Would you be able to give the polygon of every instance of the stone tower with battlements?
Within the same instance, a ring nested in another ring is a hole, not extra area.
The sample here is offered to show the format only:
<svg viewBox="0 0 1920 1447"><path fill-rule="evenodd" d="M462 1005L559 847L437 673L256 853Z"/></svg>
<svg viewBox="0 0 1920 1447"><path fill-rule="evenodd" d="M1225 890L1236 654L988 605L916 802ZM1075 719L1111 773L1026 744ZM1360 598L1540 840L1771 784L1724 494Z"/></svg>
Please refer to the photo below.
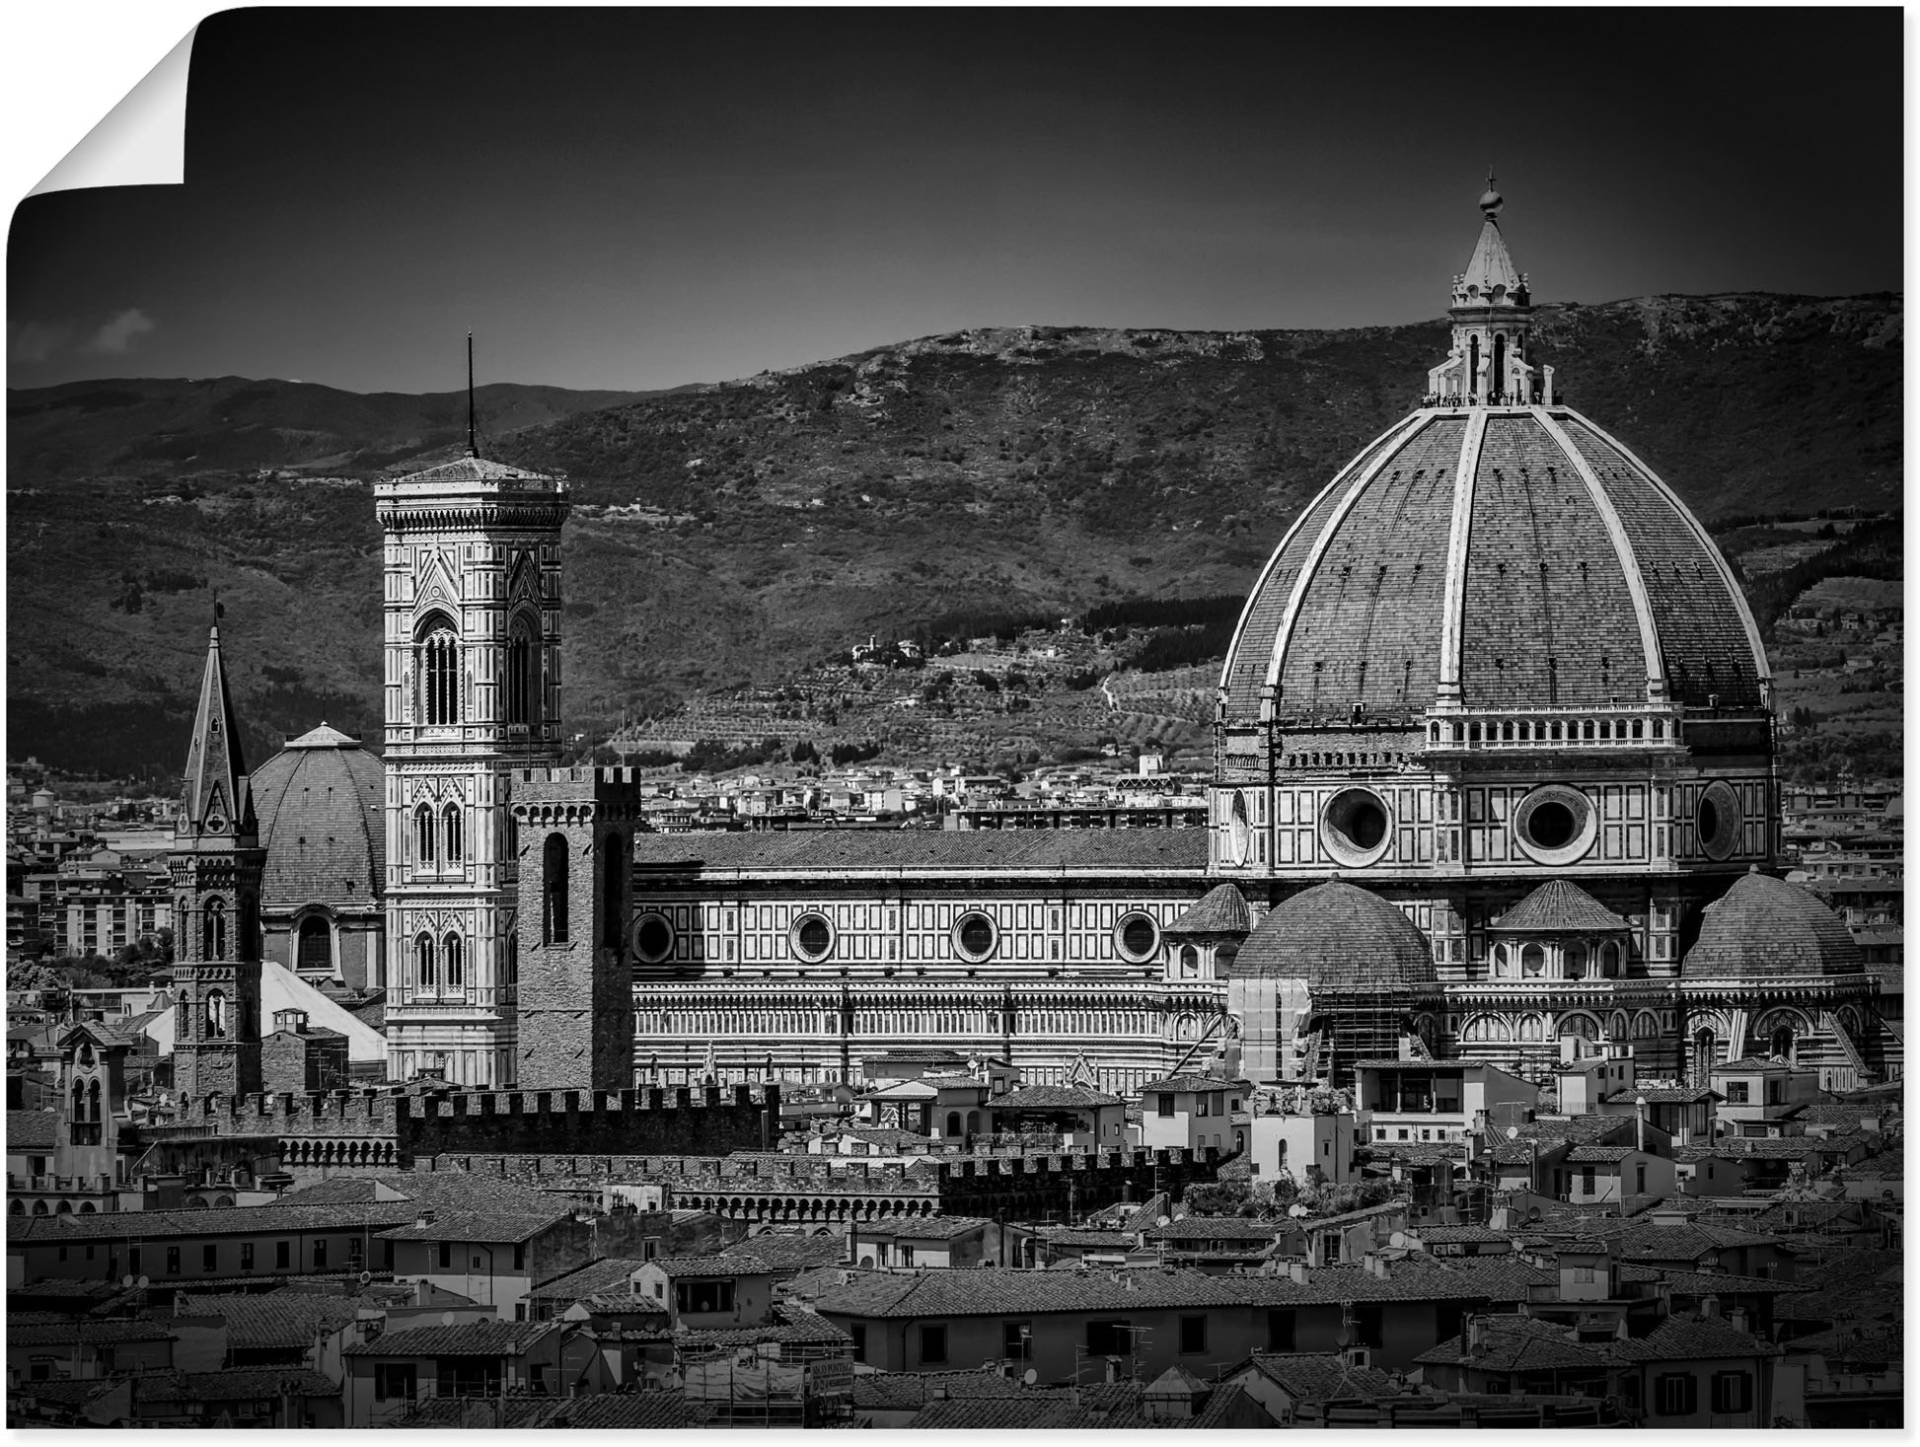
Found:
<svg viewBox="0 0 1920 1447"><path fill-rule="evenodd" d="M552 765L560 744L561 529L570 507L564 482L474 455L375 487L376 508L385 539L386 1025L390 1077L402 1081L430 1071L458 1084L497 1089L515 1084L517 1009L516 890L522 847L509 812L515 771Z"/></svg>
<svg viewBox="0 0 1920 1447"><path fill-rule="evenodd" d="M524 770L515 775L512 814L526 854L518 885L520 983L518 1081L522 1088L622 1090L633 1086L634 1004L632 972L626 937L632 910L633 837L641 818L641 792L630 769Z"/></svg>
<svg viewBox="0 0 1920 1447"><path fill-rule="evenodd" d="M174 1079L182 1098L249 1093L260 1090L260 1006L261 976L258 907L265 854L258 841L256 816L233 711L216 627L211 630L170 867L176 946Z"/></svg>

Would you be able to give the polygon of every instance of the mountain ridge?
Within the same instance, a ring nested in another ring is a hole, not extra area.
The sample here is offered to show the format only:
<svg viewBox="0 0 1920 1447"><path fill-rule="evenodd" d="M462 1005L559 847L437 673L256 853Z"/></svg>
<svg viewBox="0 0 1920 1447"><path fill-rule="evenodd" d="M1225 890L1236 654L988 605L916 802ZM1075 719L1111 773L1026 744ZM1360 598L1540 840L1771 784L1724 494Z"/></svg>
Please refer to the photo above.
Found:
<svg viewBox="0 0 1920 1447"><path fill-rule="evenodd" d="M1001 610L1061 616L1114 597L1243 594L1301 507L1367 442L1418 402L1428 369L1446 355L1447 323L1438 319L1401 326L1216 332L1037 325L940 333L777 372L576 407L583 393L518 398L478 389L490 456L567 473L577 508L567 530L567 710L588 734L707 689L766 682L868 633L903 637L938 615ZM9 430L9 720L16 753L59 751L173 769L213 586L227 607L237 701L265 743L320 721L378 730L380 539L361 480L420 467L465 448L465 393L388 394L354 433L356 406L236 379L230 389L185 382L186 409L141 431L120 404L24 413ZM1734 293L1536 307L1534 360L1554 364L1563 399L1628 444L1706 518L1847 506L1898 507L1902 477L1902 297L1820 298ZM37 392L9 392L9 414L45 401Z"/></svg>

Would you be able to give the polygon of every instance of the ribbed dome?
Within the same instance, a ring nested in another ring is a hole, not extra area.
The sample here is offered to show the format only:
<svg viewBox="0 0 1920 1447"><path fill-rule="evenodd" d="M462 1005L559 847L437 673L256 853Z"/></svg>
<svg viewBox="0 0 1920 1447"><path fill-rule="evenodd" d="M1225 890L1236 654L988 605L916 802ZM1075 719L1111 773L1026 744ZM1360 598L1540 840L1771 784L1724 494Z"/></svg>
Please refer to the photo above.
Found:
<svg viewBox="0 0 1920 1447"><path fill-rule="evenodd" d="M1426 403L1369 445L1306 509L1269 561L1246 606L1222 675L1226 726L1262 723L1264 710L1295 723L1422 713L1432 706L1494 711L1646 704L1759 710L1768 669L1757 629L1730 570L1698 521L1655 475L1593 423L1556 401L1554 369L1533 360L1528 277L1515 267L1495 215L1500 199L1489 187L1478 243L1452 290L1452 342L1446 359L1429 371Z"/></svg>
<svg viewBox="0 0 1920 1447"><path fill-rule="evenodd" d="M1864 972L1864 956L1843 921L1809 891L1785 881L1755 872L1742 876L1720 900L1706 908L1699 937L1683 961L1683 975L1705 979L1733 979L1763 977L1852 975Z"/></svg>
<svg viewBox="0 0 1920 1447"><path fill-rule="evenodd" d="M1418 410L1367 448L1307 510L1272 557L1245 609L1223 672L1228 724L1255 722L1270 679L1278 717L1308 718L1425 711L1457 681L1459 703L1469 709L1606 706L1669 699L1693 706L1760 707L1766 664L1756 629L1724 561L1694 517L1660 481L1596 426L1563 407Z"/></svg>
<svg viewBox="0 0 1920 1447"><path fill-rule="evenodd" d="M324 725L293 741L254 773L251 783L259 825L259 842L267 853L262 890L262 911L286 912L319 902L340 909L371 909L377 904L384 874L383 767L379 759L363 750L354 738Z"/></svg>
<svg viewBox="0 0 1920 1447"><path fill-rule="evenodd" d="M1336 880L1303 891L1272 909L1249 936L1231 967L1233 978L1298 979L1325 990L1378 990L1433 984L1435 977L1427 940L1398 908L1370 891Z"/></svg>

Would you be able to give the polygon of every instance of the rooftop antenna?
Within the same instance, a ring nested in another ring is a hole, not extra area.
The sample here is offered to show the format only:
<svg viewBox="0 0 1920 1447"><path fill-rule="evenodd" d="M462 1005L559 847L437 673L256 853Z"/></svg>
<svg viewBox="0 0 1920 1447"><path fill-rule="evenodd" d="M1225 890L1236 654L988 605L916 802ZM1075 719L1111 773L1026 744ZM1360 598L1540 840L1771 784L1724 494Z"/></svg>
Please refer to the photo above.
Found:
<svg viewBox="0 0 1920 1447"><path fill-rule="evenodd" d="M467 335L468 391L468 456L478 459L475 412L473 358L473 336L470 330Z"/></svg>

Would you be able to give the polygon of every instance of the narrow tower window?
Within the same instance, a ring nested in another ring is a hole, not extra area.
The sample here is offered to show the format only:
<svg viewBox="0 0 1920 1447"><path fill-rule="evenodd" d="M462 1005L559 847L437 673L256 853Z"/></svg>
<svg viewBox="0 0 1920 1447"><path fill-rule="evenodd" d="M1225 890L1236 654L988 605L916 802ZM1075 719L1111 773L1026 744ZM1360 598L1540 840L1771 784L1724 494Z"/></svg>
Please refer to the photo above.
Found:
<svg viewBox="0 0 1920 1447"><path fill-rule="evenodd" d="M625 921L622 916L622 861L626 852L620 847L620 835L608 833L601 841L600 851L603 880L604 918L602 927L604 947L619 951L624 947Z"/></svg>
<svg viewBox="0 0 1920 1447"><path fill-rule="evenodd" d="M203 920L203 959L210 961L220 961L226 959L227 937L227 921L224 901L216 897L206 902Z"/></svg>
<svg viewBox="0 0 1920 1447"><path fill-rule="evenodd" d="M556 832L546 838L543 854L543 939L546 944L566 943L568 937L568 864L567 841L563 835Z"/></svg>
<svg viewBox="0 0 1920 1447"><path fill-rule="evenodd" d="M445 940L443 954L445 987L450 990L461 990L464 986L463 957L463 947L461 939L457 934L449 933Z"/></svg>
<svg viewBox="0 0 1920 1447"><path fill-rule="evenodd" d="M458 804L447 804L444 815L445 833L445 858L448 865L458 865L462 859L463 849L463 830L461 813Z"/></svg>
<svg viewBox="0 0 1920 1447"><path fill-rule="evenodd" d="M435 823L432 809L424 803L416 809L416 864L423 868L430 868L434 864L436 852Z"/></svg>
<svg viewBox="0 0 1920 1447"><path fill-rule="evenodd" d="M436 967L434 942L430 936L424 933L416 938L416 988L423 992L433 992L436 987Z"/></svg>
<svg viewBox="0 0 1920 1447"><path fill-rule="evenodd" d="M508 647L506 678L506 722L511 725L523 725L532 723L532 669L533 647L525 623L517 623Z"/></svg>

